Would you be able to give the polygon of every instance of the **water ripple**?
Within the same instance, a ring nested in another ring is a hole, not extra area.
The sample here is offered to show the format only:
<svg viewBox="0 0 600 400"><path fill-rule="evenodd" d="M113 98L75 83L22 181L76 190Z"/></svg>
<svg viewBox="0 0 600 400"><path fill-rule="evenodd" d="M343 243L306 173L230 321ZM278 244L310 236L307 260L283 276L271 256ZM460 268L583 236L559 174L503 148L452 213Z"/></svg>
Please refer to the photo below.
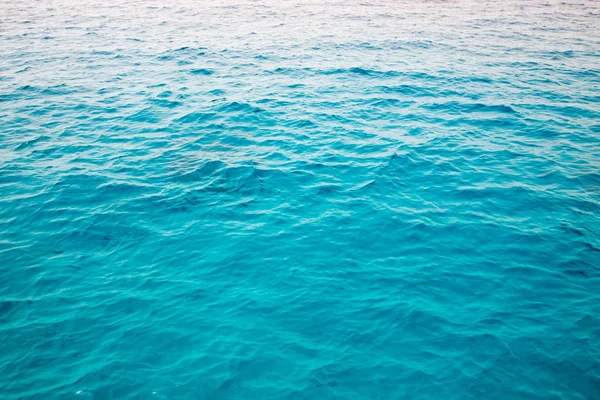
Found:
<svg viewBox="0 0 600 400"><path fill-rule="evenodd" d="M15 2L0 0L0 276L0 391L6 398L173 399L441 399L600 399L600 130L599 5L592 1L389 1L209 1L163 0Z"/></svg>

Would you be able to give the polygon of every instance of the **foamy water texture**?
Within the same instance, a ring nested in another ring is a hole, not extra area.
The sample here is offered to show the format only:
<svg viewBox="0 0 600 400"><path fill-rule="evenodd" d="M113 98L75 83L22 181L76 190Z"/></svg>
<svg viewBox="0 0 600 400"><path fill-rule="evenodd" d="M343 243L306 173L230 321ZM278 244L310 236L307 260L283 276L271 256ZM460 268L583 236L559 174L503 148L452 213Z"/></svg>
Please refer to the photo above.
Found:
<svg viewBox="0 0 600 400"><path fill-rule="evenodd" d="M589 0L545 1L394 1L390 0L248 1L63 1L0 0L0 396L4 399L544 399L598 400L600 391L600 3Z"/></svg>

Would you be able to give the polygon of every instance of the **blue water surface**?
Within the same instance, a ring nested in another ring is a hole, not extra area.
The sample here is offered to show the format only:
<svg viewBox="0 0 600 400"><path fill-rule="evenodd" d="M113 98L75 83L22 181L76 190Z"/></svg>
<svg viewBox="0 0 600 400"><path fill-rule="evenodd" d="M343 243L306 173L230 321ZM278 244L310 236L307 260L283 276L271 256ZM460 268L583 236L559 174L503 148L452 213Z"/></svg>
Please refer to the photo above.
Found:
<svg viewBox="0 0 600 400"><path fill-rule="evenodd" d="M413 0L43 0L0 0L0 393L1 399L549 399L588 400L600 398L600 3L590 0L417 1Z"/></svg>

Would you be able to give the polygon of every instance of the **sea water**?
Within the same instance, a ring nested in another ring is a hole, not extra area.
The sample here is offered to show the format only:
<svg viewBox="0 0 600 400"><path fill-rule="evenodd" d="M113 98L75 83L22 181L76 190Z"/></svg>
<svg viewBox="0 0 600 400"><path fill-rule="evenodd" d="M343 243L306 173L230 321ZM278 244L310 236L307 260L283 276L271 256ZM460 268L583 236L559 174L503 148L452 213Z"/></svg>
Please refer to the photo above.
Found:
<svg viewBox="0 0 600 400"><path fill-rule="evenodd" d="M590 0L473 1L361 0L124 0L0 1L0 398L9 399L599 399L600 392L600 3Z"/></svg>

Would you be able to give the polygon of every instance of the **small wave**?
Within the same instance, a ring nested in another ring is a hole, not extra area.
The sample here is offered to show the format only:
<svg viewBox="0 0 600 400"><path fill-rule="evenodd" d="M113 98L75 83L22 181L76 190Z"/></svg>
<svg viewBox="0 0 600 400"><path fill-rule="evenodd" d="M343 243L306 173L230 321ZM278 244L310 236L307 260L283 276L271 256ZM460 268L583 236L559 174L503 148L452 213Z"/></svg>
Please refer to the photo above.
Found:
<svg viewBox="0 0 600 400"><path fill-rule="evenodd" d="M212 69L202 68L198 68L194 69L191 69L190 72L193 75L200 75L207 76L212 75L216 72Z"/></svg>

